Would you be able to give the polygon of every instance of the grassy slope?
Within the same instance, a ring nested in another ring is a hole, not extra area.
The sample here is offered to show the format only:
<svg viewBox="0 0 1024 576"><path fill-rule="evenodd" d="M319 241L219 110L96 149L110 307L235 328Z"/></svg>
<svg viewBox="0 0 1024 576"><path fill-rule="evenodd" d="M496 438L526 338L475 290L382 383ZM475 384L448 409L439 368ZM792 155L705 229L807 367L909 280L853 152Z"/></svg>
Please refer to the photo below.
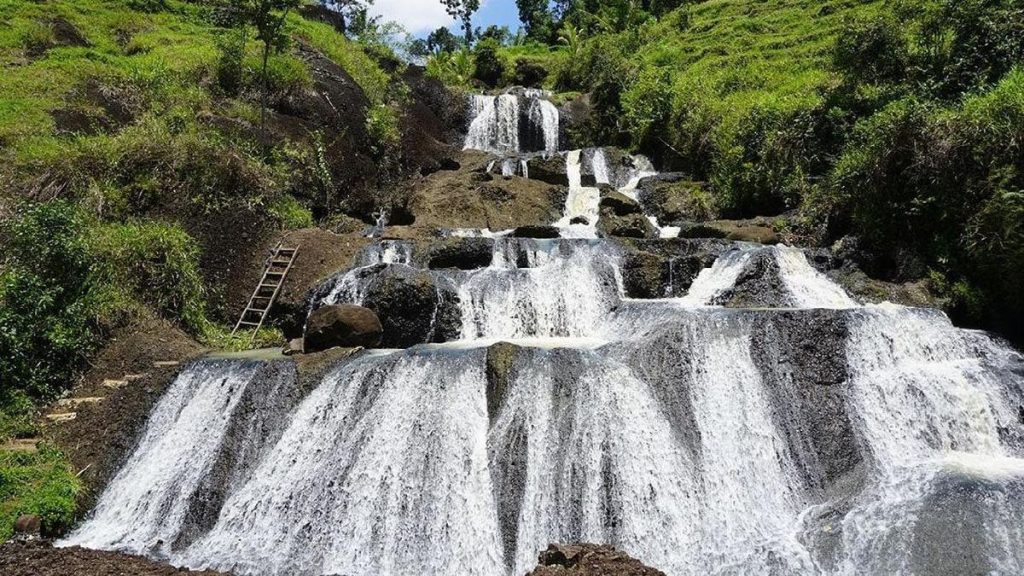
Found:
<svg viewBox="0 0 1024 576"><path fill-rule="evenodd" d="M34 190L33 182L51 173L71 181L56 188L90 214L88 229L80 232L92 239L109 236L118 240L113 251L129 259L160 243L150 241L178 231L136 209L111 210L112 199L136 195L146 185L133 170L147 174L146 162L165 168L156 184L163 200L199 189L186 181L192 176L185 154L191 149L242 156L255 174L269 174L267 186L273 186L282 167L251 152L245 144L226 140L196 118L206 113L249 121L259 118L252 97L227 98L217 90L218 39L226 34L211 23L208 12L199 4L166 0L166 9L154 12L134 10L129 0L0 0L0 222L21 199L17 191ZM40 513L46 527L55 529L68 523L73 516L77 482L64 455L50 447L33 454L2 449L8 437L31 437L39 432L31 421L32 405L14 389L18 405L0 405L0 542L9 536L14 519L21 513ZM376 106L389 103L389 77L365 51L325 24L309 21L293 14L287 23L293 39L301 39L346 69ZM129 124L87 135L58 133L52 111L70 110L103 123L111 116L96 103L95 90L115 93L117 102L131 108ZM60 39L54 21L68 21L87 42L84 46L68 45ZM205 337L214 346L235 346L212 325ZM159 267L172 260L164 246L147 261ZM99 250L92 256L109 265L116 261L110 251ZM0 274L4 273L6 253L0 245ZM179 312L170 318L187 325L190 321ZM124 238L132 230L151 240ZM33 199L49 199L54 193L49 188ZM254 58L259 47L250 41L249 58ZM251 206L261 207L261 198L245 199ZM299 205L285 193L286 207ZM291 220L309 222L307 213ZM118 281L130 287L135 277ZM12 384L0 373L2 385ZM132 276L130 261L123 269ZM194 257L183 265L195 267ZM285 189L277 187L278 200Z"/></svg>
<svg viewBox="0 0 1024 576"><path fill-rule="evenodd" d="M195 114L215 106L231 112L230 103L215 100L211 89L218 58L217 39L225 33L210 23L208 11L200 5L168 0L169 11L147 13L130 9L126 0L51 0L44 4L25 0L0 0L0 58L5 72L0 76L0 141L7 153L14 153L19 160L28 160L37 155L55 152L67 144L70 138L55 138L51 111L75 102L75 93L89 80L100 80L103 84L127 86L139 92L144 109L160 114L181 108ZM293 37L305 40L347 69L374 103L384 103L389 78L363 50L325 24L309 21L293 14L288 23ZM38 58L27 54L30 43L52 37L45 24L58 18L68 21L81 33L90 46L56 46ZM235 115L251 118L253 110L244 103L236 102ZM258 48L254 42L248 47L252 56Z"/></svg>
<svg viewBox="0 0 1024 576"><path fill-rule="evenodd" d="M875 15L884 4L884 0L768 0L757 2L746 0L709 0L669 15L637 32L641 46L630 55L637 68L657 68L670 71L678 97L711 102L723 117L738 118L752 107L768 103L797 108L819 100L819 89L835 81L827 69L836 34L844 20ZM569 55L564 47L549 51L544 47L529 45L508 47L503 54L511 61L520 58L541 62L550 70L566 64ZM624 42L629 32L613 36L613 41ZM553 86L556 77L552 74L547 81Z"/></svg>

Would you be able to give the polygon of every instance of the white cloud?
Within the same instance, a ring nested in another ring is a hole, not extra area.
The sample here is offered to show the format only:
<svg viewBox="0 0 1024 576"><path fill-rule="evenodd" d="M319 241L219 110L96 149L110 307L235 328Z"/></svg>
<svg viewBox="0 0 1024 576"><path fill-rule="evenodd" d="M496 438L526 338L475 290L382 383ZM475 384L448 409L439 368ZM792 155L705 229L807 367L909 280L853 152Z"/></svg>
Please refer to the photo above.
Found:
<svg viewBox="0 0 1024 576"><path fill-rule="evenodd" d="M382 16L385 21L394 21L400 24L410 33L417 34L434 30L439 27L453 25L453 19L448 16L440 0L375 0L370 10L371 14Z"/></svg>

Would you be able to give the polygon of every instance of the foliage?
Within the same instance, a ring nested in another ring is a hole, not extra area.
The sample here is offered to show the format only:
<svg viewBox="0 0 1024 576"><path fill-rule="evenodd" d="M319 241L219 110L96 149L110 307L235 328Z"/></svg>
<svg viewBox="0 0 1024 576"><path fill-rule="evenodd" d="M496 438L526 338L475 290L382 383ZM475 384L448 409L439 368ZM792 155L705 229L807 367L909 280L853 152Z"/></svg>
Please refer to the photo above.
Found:
<svg viewBox="0 0 1024 576"><path fill-rule="evenodd" d="M475 50L474 61L474 77L482 82L486 85L492 87L497 86L502 80L506 72L506 66L501 55L499 53L500 45L495 41L491 39L487 39L478 43Z"/></svg>
<svg viewBox="0 0 1024 576"><path fill-rule="evenodd" d="M472 16L480 8L480 0L441 0L448 14L453 18L461 23L463 28L465 41L467 45L472 44L473 38Z"/></svg>
<svg viewBox="0 0 1024 576"><path fill-rule="evenodd" d="M93 270L94 263L84 234L85 222L79 211L68 203L55 203L24 206L0 231L7 253L0 272L0 383L0 406L18 402L17 394L22 393L33 399L51 399L65 388L97 342L95 332L109 297L97 280Z"/></svg>
<svg viewBox="0 0 1024 576"><path fill-rule="evenodd" d="M74 473L68 460L62 453L43 443L37 452L0 450L0 541L11 538L15 521L21 514L34 514L41 517L43 535L53 536L70 527L74 520L77 496L81 489L81 483Z"/></svg>
<svg viewBox="0 0 1024 576"><path fill-rule="evenodd" d="M427 60L426 75L453 87L467 87L475 74L475 64L472 54L469 50L461 50L453 53L441 52Z"/></svg>
<svg viewBox="0 0 1024 576"><path fill-rule="evenodd" d="M178 226L158 222L105 224L94 226L91 236L92 250L105 281L127 293L127 297L137 298L166 318L180 318L184 326L196 333L201 332L206 325L203 281L198 269L199 249L194 240Z"/></svg>

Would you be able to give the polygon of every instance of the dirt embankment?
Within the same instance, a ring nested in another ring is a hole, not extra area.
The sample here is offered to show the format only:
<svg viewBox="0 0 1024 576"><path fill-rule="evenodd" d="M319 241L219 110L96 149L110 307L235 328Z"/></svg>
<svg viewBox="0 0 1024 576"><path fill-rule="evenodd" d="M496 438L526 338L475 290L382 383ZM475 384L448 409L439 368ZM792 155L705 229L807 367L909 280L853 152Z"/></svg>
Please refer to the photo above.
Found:
<svg viewBox="0 0 1024 576"><path fill-rule="evenodd" d="M92 362L92 366L68 397L50 409L50 414L75 414L72 420L48 421L43 435L67 453L84 483L84 488L79 498L79 509L83 515L91 509L100 493L133 448L152 408L173 380L183 364L203 353L204 349L180 329L163 320L148 317L116 332L108 344Z"/></svg>
<svg viewBox="0 0 1024 576"><path fill-rule="evenodd" d="M77 547L67 548L53 548L48 542L9 542L0 546L0 574L7 576L167 576L185 574L200 576L218 576L222 573L208 571L190 571L140 557L111 552L90 550Z"/></svg>

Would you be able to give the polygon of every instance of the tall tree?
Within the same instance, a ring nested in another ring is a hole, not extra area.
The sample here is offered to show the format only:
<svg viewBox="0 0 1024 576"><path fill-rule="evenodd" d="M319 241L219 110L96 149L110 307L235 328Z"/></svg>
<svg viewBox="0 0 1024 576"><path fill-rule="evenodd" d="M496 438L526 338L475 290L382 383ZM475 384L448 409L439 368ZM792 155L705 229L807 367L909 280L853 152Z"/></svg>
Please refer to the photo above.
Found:
<svg viewBox="0 0 1024 576"><path fill-rule="evenodd" d="M460 41L447 27L440 27L429 34L426 40L429 51L434 54L445 53L451 53L456 51L462 46Z"/></svg>
<svg viewBox="0 0 1024 576"><path fill-rule="evenodd" d="M472 15L480 8L480 0L442 0L448 14L460 22L464 31L465 40L467 44L471 44L473 40Z"/></svg>
<svg viewBox="0 0 1024 576"><path fill-rule="evenodd" d="M516 0L520 20L523 24L528 37L532 39L541 40L545 41L549 39L553 26L553 16L549 6L549 0Z"/></svg>
<svg viewBox="0 0 1024 576"><path fill-rule="evenodd" d="M271 55L284 49L288 39L284 31L284 26L289 13L303 4L303 0L226 0L224 7L228 15L228 20L233 26L244 28L251 26L256 29L256 38L262 43L261 60L261 117L261 128L265 125L269 81L267 76L268 64Z"/></svg>

